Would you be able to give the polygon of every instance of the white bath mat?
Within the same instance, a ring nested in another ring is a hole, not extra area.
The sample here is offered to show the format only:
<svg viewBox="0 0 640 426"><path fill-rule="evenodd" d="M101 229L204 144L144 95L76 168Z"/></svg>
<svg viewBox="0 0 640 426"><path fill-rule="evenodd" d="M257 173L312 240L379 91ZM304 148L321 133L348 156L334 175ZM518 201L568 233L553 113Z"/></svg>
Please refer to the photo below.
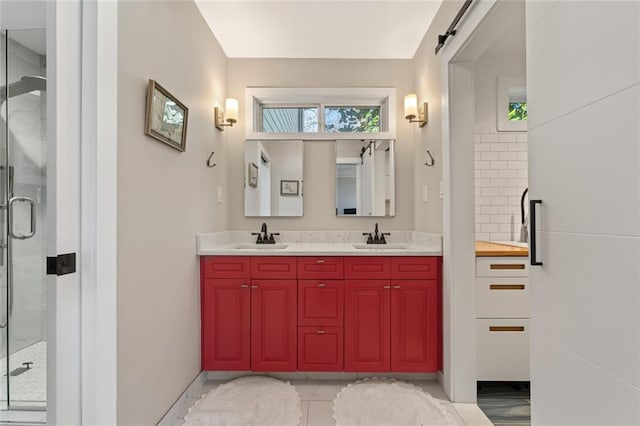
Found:
<svg viewBox="0 0 640 426"><path fill-rule="evenodd" d="M298 425L301 417L300 404L300 398L294 386L289 383L263 376L248 376L220 385L201 398L189 411L185 419L185 425L244 426L293 426Z"/></svg>
<svg viewBox="0 0 640 426"><path fill-rule="evenodd" d="M354 426L358 425L367 426L425 426L429 425L440 426L456 425L455 421L438 400L414 385L406 382L383 378L373 378L359 381L344 387L334 401L334 416L337 426Z"/></svg>

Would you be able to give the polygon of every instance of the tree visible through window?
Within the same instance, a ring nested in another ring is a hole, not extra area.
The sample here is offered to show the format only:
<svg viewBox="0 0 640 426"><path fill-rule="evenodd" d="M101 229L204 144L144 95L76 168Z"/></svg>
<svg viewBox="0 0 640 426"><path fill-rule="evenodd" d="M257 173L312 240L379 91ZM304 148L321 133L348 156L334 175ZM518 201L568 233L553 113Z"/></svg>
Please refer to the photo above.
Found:
<svg viewBox="0 0 640 426"><path fill-rule="evenodd" d="M380 106L364 107L352 107L354 106L338 107L329 106L325 108L325 129L326 133L346 132L352 133L357 132L380 132Z"/></svg>
<svg viewBox="0 0 640 426"><path fill-rule="evenodd" d="M509 108L508 117L509 121L520 121L527 120L527 102L509 102Z"/></svg>

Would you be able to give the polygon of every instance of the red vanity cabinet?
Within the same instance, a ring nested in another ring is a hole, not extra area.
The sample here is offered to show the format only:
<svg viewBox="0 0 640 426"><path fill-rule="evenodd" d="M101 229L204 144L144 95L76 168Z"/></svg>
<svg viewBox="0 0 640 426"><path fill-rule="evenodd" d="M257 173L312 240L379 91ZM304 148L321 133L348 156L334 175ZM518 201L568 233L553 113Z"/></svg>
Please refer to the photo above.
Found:
<svg viewBox="0 0 640 426"><path fill-rule="evenodd" d="M441 258L418 256L300 256L210 256L201 258L202 348L202 366L203 370L304 371L403 372L435 372L442 368Z"/></svg>
<svg viewBox="0 0 640 426"><path fill-rule="evenodd" d="M202 366L203 370L295 371L297 362L297 342L296 335L297 297L296 258L282 257L215 256L201 258Z"/></svg>
<svg viewBox="0 0 640 426"><path fill-rule="evenodd" d="M359 278L345 281L345 371L382 372L386 371L401 372L437 372L441 367L441 326L440 257L375 257L350 258L345 261L345 276Z"/></svg>

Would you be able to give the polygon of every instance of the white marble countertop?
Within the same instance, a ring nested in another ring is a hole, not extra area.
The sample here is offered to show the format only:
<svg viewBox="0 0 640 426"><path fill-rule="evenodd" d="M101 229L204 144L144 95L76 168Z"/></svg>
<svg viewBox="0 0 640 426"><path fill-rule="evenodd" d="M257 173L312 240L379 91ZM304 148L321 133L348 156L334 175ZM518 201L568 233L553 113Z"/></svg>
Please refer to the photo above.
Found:
<svg viewBox="0 0 640 426"><path fill-rule="evenodd" d="M361 231L287 231L276 237L276 245L261 245L255 244L255 237L248 231L227 231L215 233L198 235L196 240L197 246L197 254L201 256L212 255L227 255L244 256L248 255L283 256L421 256L440 256L442 252L441 236L413 231L397 231L388 236L386 245L367 245L366 240Z"/></svg>

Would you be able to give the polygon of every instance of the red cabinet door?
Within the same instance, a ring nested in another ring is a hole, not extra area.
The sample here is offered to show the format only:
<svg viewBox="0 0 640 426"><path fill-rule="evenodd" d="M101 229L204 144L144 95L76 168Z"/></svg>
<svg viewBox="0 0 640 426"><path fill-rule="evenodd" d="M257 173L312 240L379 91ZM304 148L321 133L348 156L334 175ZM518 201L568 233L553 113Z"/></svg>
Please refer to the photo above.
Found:
<svg viewBox="0 0 640 426"><path fill-rule="evenodd" d="M242 279L204 279L202 288L202 370L250 370L250 294L249 281Z"/></svg>
<svg viewBox="0 0 640 426"><path fill-rule="evenodd" d="M298 325L335 326L343 326L344 301L344 281L312 280L299 280L298 285Z"/></svg>
<svg viewBox="0 0 640 426"><path fill-rule="evenodd" d="M343 367L343 327L306 326L298 328L298 371L342 371Z"/></svg>
<svg viewBox="0 0 640 426"><path fill-rule="evenodd" d="M297 292L297 280L251 280L251 370L256 371L295 371L297 362L296 322Z"/></svg>
<svg viewBox="0 0 640 426"><path fill-rule="evenodd" d="M371 372L384 371L389 371L390 367L390 280L345 280L345 371Z"/></svg>
<svg viewBox="0 0 640 426"><path fill-rule="evenodd" d="M439 335L440 325L439 292L437 280L392 280L391 299L391 371L398 372L435 372L439 370L440 333Z"/></svg>

